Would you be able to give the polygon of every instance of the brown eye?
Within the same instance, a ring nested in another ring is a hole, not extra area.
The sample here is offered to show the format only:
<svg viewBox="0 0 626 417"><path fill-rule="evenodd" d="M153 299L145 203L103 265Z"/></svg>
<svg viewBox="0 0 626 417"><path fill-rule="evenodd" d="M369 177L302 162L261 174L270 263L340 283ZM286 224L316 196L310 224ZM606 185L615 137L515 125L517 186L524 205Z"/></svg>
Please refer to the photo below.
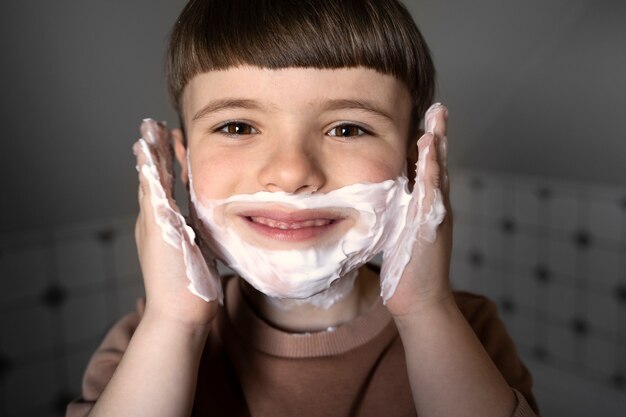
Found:
<svg viewBox="0 0 626 417"><path fill-rule="evenodd" d="M361 136L367 133L365 130L356 125L350 124L343 124L345 125L340 125L333 128L328 132L328 136L348 138Z"/></svg>
<svg viewBox="0 0 626 417"><path fill-rule="evenodd" d="M259 132L255 128L250 125L246 123L240 122L230 122L223 125L216 130L229 135L237 136L238 135L249 135L254 134Z"/></svg>

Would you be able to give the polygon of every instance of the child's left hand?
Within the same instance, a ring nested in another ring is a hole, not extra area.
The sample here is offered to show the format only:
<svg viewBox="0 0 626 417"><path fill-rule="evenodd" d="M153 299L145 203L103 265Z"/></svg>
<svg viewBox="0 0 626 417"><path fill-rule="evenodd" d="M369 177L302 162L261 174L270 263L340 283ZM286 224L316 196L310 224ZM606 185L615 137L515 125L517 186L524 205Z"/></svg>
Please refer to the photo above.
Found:
<svg viewBox="0 0 626 417"><path fill-rule="evenodd" d="M398 256L390 256L386 253L382 267L383 291L387 307L395 318L408 316L434 304L451 299L452 293L449 276L452 241L452 224L447 167L447 110L444 106L435 104L430 108L425 117L426 132L417 143L419 155L416 177L408 213L407 225L413 224L417 226L416 233L403 234L396 246L396 251L411 249L410 259L403 271L395 272L401 276L394 291L389 289L389 271L397 268ZM441 211L441 201L446 212Z"/></svg>

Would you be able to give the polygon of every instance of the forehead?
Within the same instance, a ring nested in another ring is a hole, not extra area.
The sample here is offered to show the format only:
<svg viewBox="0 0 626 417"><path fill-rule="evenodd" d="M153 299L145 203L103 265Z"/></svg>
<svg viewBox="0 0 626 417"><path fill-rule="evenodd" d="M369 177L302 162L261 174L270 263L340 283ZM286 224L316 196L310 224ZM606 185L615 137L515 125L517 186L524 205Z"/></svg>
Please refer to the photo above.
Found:
<svg viewBox="0 0 626 417"><path fill-rule="evenodd" d="M327 69L303 68L269 69L246 66L203 73L195 76L187 85L183 93L183 109L186 121L193 119L194 115L209 103L218 100L230 99L254 101L266 110L297 112L295 111L313 111L317 108L323 108L329 102L345 101L370 105L384 112L388 112L398 123L408 123L411 107L411 99L409 91L404 83L392 76L383 74L371 69L359 67L355 68Z"/></svg>

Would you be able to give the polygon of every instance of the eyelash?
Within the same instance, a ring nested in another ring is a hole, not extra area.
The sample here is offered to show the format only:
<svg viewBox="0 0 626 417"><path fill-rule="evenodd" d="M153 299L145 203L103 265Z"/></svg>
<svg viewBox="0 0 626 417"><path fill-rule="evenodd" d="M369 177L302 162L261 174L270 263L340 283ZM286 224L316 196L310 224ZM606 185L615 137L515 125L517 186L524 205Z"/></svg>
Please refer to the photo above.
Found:
<svg viewBox="0 0 626 417"><path fill-rule="evenodd" d="M333 127L326 133L328 136L342 138L346 139L350 139L367 135L373 135L373 133L367 129L359 125L352 123L343 123ZM330 133L338 129L357 129L357 134L353 135L346 136L340 135L334 134L336 135L331 135Z"/></svg>
<svg viewBox="0 0 626 417"><path fill-rule="evenodd" d="M235 120L231 121L228 121L221 124L212 130L215 133L221 133L228 136L235 137L251 135L257 134L259 133L258 129L257 129L250 124L246 122ZM246 133L230 132L225 130L231 128L231 127L235 129L240 128L250 129L252 132Z"/></svg>
<svg viewBox="0 0 626 417"><path fill-rule="evenodd" d="M252 135L260 133L259 131L249 123L237 120L231 120L223 123L213 129L213 133L221 133L228 136L235 137ZM347 140L367 135L373 136L372 132L359 125L352 123L341 123L331 128L326 134L327 135L333 137L342 138ZM330 134L338 129L356 129L358 133L347 136L338 134ZM247 133L230 132L226 130L231 128L238 130L237 129L243 128L251 131Z"/></svg>

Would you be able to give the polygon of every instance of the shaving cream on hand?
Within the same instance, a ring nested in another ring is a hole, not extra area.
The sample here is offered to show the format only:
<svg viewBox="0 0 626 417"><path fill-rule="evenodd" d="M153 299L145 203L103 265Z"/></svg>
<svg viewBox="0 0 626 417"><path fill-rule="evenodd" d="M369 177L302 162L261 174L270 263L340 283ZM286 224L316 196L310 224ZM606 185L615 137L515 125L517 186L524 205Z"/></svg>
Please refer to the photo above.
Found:
<svg viewBox="0 0 626 417"><path fill-rule="evenodd" d="M381 294L385 302L393 296L406 267L410 260L420 249L421 245L431 244L436 240L438 227L444 220L446 213L442 192L439 188L432 189L429 195L426 183L426 172L428 156L434 145L435 121L435 113L441 109L442 105L437 103L429 107L425 117L426 131L433 135L433 139L420 154L416 166L416 178L414 187L410 197L407 210L401 215L405 216L405 225L398 240L394 245L390 245L384 252L381 270ZM438 151L444 155L446 151L445 137L440 142ZM440 167L444 175L443 181L447 182L447 166Z"/></svg>
<svg viewBox="0 0 626 417"><path fill-rule="evenodd" d="M210 254L203 254L195 241L195 234L193 230L186 222L173 198L174 179L173 174L173 152L169 132L164 124L146 118L142 123L141 130L143 137L139 140L140 150L146 156L146 163L138 168L143 176L147 179L150 189L152 206L154 211L155 219L161 230L163 239L171 246L181 251L185 266L187 278L190 282L188 288L191 292L206 301L217 300L222 301L223 295L215 260Z"/></svg>

